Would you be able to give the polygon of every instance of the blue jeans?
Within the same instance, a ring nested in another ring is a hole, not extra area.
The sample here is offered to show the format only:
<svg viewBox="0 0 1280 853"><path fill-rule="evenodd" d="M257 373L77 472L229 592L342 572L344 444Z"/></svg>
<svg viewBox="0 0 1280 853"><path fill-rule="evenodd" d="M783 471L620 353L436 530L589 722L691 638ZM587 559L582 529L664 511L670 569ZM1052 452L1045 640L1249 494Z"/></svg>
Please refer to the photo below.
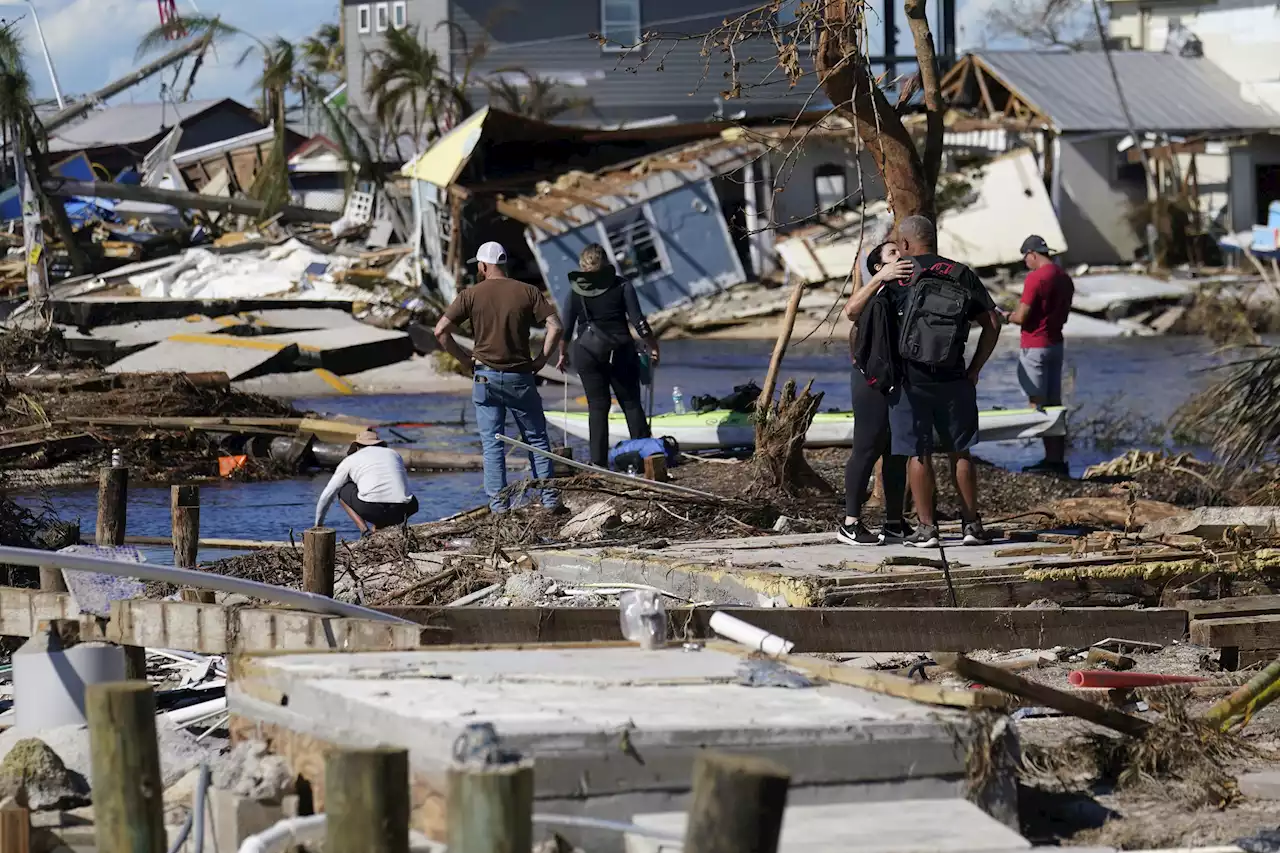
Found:
<svg viewBox="0 0 1280 853"><path fill-rule="evenodd" d="M507 411L513 415L522 440L531 446L550 452L545 416L533 375L495 371L481 368L475 371L473 397L484 456L484 486L492 510L501 512L509 508L509 499L502 493L507 485L505 454L506 446L495 436L505 433ZM529 453L531 469L536 479L547 480L553 479L553 461L545 456ZM541 491L541 502L545 507L554 508L559 506L559 494L554 488Z"/></svg>

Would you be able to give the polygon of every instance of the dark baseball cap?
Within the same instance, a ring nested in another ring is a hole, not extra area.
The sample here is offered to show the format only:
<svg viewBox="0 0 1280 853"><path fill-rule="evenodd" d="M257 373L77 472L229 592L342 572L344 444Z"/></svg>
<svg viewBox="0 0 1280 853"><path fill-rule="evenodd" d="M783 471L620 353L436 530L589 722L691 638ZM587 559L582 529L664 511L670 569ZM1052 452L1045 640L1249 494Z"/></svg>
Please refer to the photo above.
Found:
<svg viewBox="0 0 1280 853"><path fill-rule="evenodd" d="M1051 251L1046 241L1038 235L1033 234L1027 237L1021 244L1020 254L1025 255L1029 253L1037 253L1046 255L1050 255Z"/></svg>

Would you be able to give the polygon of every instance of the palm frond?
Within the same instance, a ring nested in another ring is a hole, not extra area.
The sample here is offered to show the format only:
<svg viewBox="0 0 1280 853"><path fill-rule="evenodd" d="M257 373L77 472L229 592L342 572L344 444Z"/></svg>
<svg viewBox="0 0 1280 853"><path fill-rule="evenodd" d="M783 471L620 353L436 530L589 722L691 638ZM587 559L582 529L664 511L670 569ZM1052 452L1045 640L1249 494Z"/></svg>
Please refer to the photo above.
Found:
<svg viewBox="0 0 1280 853"><path fill-rule="evenodd" d="M184 38L191 39L202 37L212 31L214 42L223 41L242 36L246 36L258 41L256 37L246 31L222 22L221 17L195 14L182 17L182 24L187 34ZM136 52L136 59L154 51L171 46L173 33L172 25L161 24L144 34L140 40Z"/></svg>
<svg viewBox="0 0 1280 853"><path fill-rule="evenodd" d="M1257 347L1252 357L1239 359L1216 369L1224 378L1193 399L1180 414L1180 426L1205 438L1223 463L1232 467L1251 467L1274 460L1280 455L1280 347Z"/></svg>

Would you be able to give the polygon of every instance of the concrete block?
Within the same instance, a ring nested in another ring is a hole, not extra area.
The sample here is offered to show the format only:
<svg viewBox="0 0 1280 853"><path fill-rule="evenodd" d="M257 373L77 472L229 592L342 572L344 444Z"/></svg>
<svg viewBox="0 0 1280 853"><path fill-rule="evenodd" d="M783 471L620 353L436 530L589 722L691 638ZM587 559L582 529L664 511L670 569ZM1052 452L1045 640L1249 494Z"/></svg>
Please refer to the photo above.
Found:
<svg viewBox="0 0 1280 853"><path fill-rule="evenodd" d="M209 792L209 805L212 819L207 823L206 838L206 849L221 850L238 850L244 839L267 829L286 817L283 804L255 800L212 787Z"/></svg>
<svg viewBox="0 0 1280 853"><path fill-rule="evenodd" d="M778 853L925 853L989 853L1031 850L1031 844L1023 836L993 819L964 799L902 800L883 802L788 807L785 814ZM686 814L676 813L635 815L633 822L646 829L682 838L685 830ZM626 853L675 853L682 844L628 834L626 838Z"/></svg>
<svg viewBox="0 0 1280 853"><path fill-rule="evenodd" d="M1257 800L1280 800L1280 771L1266 771L1242 775L1238 779L1239 790L1244 796Z"/></svg>
<svg viewBox="0 0 1280 853"><path fill-rule="evenodd" d="M225 372L232 381L240 380L271 373L292 370L300 352L296 345L223 335L188 335L178 339L168 339L118 360L106 369L112 373L155 372Z"/></svg>
<svg viewBox="0 0 1280 853"><path fill-rule="evenodd" d="M1280 506L1246 506L1242 507L1202 507L1187 513L1152 522L1143 527L1143 536L1176 535L1194 535L1204 539L1219 540L1228 529L1242 525L1249 528L1253 535L1261 535L1280 527Z"/></svg>
<svg viewBox="0 0 1280 853"><path fill-rule="evenodd" d="M535 760L538 810L628 821L633 814L675 811L685 807L694 759L705 748L757 755L783 763L792 772L791 804L820 805L901 798L942 799L964 796L970 721L966 715L837 684L790 690L748 687L737 683L743 657L713 648L691 653L677 647L652 651L622 646L463 649L451 647L407 652L265 656L246 661L228 688L228 700L239 738L265 738L311 786L322 810L324 796L323 753L337 746L385 745L410 750L414 828L436 839L445 833L444 780L456 739L473 723L492 722L505 746ZM623 842L615 833L565 830L565 837L587 850L621 851Z"/></svg>

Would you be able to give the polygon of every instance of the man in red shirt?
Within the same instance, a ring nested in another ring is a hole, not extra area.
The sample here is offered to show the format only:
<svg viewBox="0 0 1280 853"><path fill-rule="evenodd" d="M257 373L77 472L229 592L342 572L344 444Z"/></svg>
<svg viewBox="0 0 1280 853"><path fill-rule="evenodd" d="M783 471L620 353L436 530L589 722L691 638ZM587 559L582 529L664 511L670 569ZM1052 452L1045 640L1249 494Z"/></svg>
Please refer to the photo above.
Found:
<svg viewBox="0 0 1280 853"><path fill-rule="evenodd" d="M1030 272L1026 279L1020 302L1008 319L1021 326L1021 350L1018 373L1020 382L1030 401L1036 407L1062 405L1062 374L1064 358L1063 328L1069 315L1074 292L1073 280L1050 256L1050 249L1042 237L1032 234L1023 241L1020 251ZM1043 437L1045 457L1034 465L1025 467L1023 471L1070 476L1065 459L1065 436Z"/></svg>

